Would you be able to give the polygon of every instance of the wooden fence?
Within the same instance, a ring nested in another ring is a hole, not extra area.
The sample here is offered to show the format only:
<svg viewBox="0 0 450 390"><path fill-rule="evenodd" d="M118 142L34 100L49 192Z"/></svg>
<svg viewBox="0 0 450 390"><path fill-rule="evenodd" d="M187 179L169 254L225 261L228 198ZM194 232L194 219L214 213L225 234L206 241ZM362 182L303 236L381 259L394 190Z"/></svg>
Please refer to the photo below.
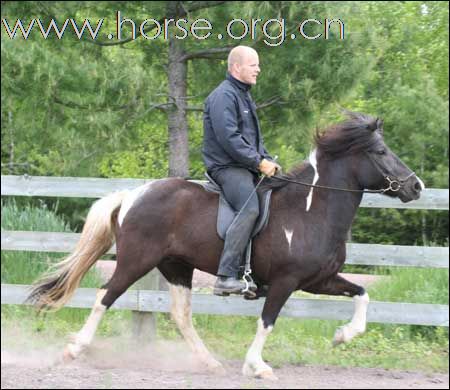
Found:
<svg viewBox="0 0 450 390"><path fill-rule="evenodd" d="M98 198L116 190L131 189L153 180L125 179L112 179L56 177L1 176L1 196L75 197ZM444 268L448 268L448 247L428 247L362 244L347 244L348 256L347 264ZM381 302L372 301L369 306L367 318L369 322L448 326L448 305ZM138 332L147 327L146 321L154 322L154 317L141 313L170 312L168 291L158 291L157 272L152 272L145 282L140 284L138 290L129 290L116 301L112 308L134 310L134 326ZM80 234L64 233L9 231L1 231L2 250L14 250L67 253L73 249ZM353 311L353 302L348 299L320 299L315 297L310 299L290 298L281 311L281 315L297 318L333 319L344 320L351 318ZM225 315L242 315L259 316L265 300L247 301L235 296L219 297L209 294L193 294L192 307L194 313L201 313ZM405 204L396 199L389 198L375 194L365 194L361 207L449 210L449 189L426 189L419 200ZM22 304L26 296L29 286L1 284L1 304ZM95 301L95 289L79 288L67 307L91 308ZM115 253L115 246L108 252Z"/></svg>

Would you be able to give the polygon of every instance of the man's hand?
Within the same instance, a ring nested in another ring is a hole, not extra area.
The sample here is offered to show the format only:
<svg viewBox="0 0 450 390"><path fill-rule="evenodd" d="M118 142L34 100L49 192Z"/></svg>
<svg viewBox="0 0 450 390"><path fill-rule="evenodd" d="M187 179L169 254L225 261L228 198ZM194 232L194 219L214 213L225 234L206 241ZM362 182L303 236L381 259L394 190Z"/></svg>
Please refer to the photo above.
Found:
<svg viewBox="0 0 450 390"><path fill-rule="evenodd" d="M278 170L281 170L281 166L278 164L272 161L265 159L263 159L260 163L259 167L258 167L261 172L267 176L270 177L276 174Z"/></svg>

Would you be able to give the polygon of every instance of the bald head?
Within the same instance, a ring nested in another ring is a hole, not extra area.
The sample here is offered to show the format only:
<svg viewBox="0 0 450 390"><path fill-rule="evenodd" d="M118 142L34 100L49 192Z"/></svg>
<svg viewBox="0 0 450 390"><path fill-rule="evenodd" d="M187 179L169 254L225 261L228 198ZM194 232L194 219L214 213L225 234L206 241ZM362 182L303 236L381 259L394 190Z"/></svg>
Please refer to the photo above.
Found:
<svg viewBox="0 0 450 390"><path fill-rule="evenodd" d="M231 75L237 79L247 84L252 85L256 84L256 78L260 72L259 63L259 58L257 52L253 48L246 46L237 46L230 51L228 58L228 70Z"/></svg>
<svg viewBox="0 0 450 390"><path fill-rule="evenodd" d="M233 64L241 64L249 57L258 57L257 51L252 48L247 46L237 46L230 51L228 58L228 70L230 70L231 69Z"/></svg>

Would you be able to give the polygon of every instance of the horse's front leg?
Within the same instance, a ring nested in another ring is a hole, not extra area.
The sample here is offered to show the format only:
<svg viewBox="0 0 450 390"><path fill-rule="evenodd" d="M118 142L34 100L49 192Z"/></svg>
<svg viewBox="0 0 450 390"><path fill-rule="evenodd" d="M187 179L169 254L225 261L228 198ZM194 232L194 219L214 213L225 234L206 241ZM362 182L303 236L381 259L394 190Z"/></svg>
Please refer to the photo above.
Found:
<svg viewBox="0 0 450 390"><path fill-rule="evenodd" d="M273 373L273 369L262 360L262 351L267 337L271 332L282 307L292 293L296 288L298 283L297 278L290 276L285 276L271 282L262 313L262 317L258 319L257 332L254 340L247 353L243 369L243 374L249 376L254 376L260 378L274 380L278 379Z"/></svg>
<svg viewBox="0 0 450 390"><path fill-rule="evenodd" d="M363 287L362 287L350 282L338 275L336 275L321 283L303 290L316 294L341 295L353 297L355 306L354 315L349 323L337 329L333 341L333 345L349 342L351 340L356 336L365 332L366 326L366 319L367 307L369 303L369 296Z"/></svg>

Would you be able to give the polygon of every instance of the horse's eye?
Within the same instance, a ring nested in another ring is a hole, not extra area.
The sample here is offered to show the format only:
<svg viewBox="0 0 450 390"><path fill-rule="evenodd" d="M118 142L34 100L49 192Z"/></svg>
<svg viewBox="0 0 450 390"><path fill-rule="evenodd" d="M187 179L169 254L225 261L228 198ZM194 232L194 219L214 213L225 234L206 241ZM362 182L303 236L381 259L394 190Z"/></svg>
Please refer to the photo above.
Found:
<svg viewBox="0 0 450 390"><path fill-rule="evenodd" d="M379 151L378 149L376 153L380 155L382 155L386 154L386 150L384 149L380 149Z"/></svg>

